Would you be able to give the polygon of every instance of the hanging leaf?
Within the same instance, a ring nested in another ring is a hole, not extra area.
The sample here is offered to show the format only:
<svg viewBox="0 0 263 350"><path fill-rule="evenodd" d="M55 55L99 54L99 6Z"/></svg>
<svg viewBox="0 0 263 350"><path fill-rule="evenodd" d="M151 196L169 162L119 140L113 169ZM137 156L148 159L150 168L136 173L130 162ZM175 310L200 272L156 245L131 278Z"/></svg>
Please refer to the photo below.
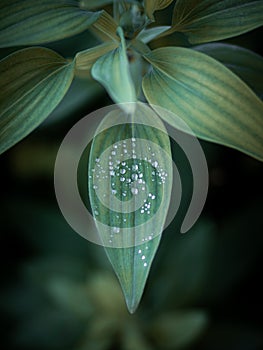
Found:
<svg viewBox="0 0 263 350"><path fill-rule="evenodd" d="M247 83L250 88L263 100L263 57L247 49L234 45L225 44L221 43L212 43L210 44L205 44L194 47L195 50L202 52L216 59L222 63L236 74L243 80Z"/></svg>
<svg viewBox="0 0 263 350"><path fill-rule="evenodd" d="M225 39L245 33L263 25L263 1L259 0L225 0L221 1L213 0L177 0L175 5L172 24L173 24L173 28L171 32L177 31L185 33L188 38L190 43L194 44Z"/></svg>
<svg viewBox="0 0 263 350"><path fill-rule="evenodd" d="M109 113L100 124L92 143L89 161L89 193L91 206L102 244L105 248L108 257L118 277L123 290L129 311L134 312L137 307L142 295L149 271L152 262L159 244L169 206L172 183L172 164L169 138L161 121L154 111L146 105L137 104L133 115L117 109Z"/></svg>
<svg viewBox="0 0 263 350"><path fill-rule="evenodd" d="M198 137L237 149L263 161L263 103L242 80L216 60L204 54L190 49L169 47L157 49L145 57L153 66L152 70L146 75L143 81L143 89L147 99L151 103L168 109L184 120ZM171 114L161 115L167 122L176 127L181 128L176 122Z"/></svg>
<svg viewBox="0 0 263 350"><path fill-rule="evenodd" d="M136 102L136 95L134 85L130 74L128 58L127 58L125 42L121 28L117 28L122 38L120 47L104 55L98 59L92 68L92 75L94 79L95 79L103 85L111 97L116 103L128 102Z"/></svg>
<svg viewBox="0 0 263 350"><path fill-rule="evenodd" d="M156 11L163 9L169 6L173 1L174 0L146 0L144 1L145 11L147 15L150 19L154 19L153 17L153 13Z"/></svg>
<svg viewBox="0 0 263 350"><path fill-rule="evenodd" d="M22 45L29 45L49 42L63 39L74 35L84 31L100 17L102 11L96 12L90 12L80 8L78 1L72 0L44 0L40 1L30 0L1 0L0 5L0 47L8 47Z"/></svg>
<svg viewBox="0 0 263 350"><path fill-rule="evenodd" d="M0 73L1 77L0 88L0 153L6 150L29 134L34 129L50 114L63 98L67 91L72 81L74 74L74 62L69 62L65 59L53 51L45 48L36 48L21 49L0 61Z"/></svg>

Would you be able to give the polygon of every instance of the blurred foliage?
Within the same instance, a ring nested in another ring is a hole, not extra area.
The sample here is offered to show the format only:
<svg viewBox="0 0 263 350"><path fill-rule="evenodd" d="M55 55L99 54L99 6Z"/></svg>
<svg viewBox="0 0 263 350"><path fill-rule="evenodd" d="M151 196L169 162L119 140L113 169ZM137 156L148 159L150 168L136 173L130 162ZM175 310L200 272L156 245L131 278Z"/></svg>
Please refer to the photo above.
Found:
<svg viewBox="0 0 263 350"><path fill-rule="evenodd" d="M184 236L178 232L191 194L191 177L187 172L189 165L178 146L172 145L174 157L180 170L184 189L183 200L175 219L165 232L148 280L142 303L135 315L128 315L119 285L112 271L102 248L84 240L69 227L59 211L55 198L53 186L53 168L57 150L64 136L75 122L93 110L111 102L96 84L92 85L88 77L82 77L72 88L62 105L58 107L44 124L23 141L1 156L1 249L1 348L8 350L119 350L152 350L166 349L219 350L259 350L263 348L262 320L263 304L263 289L261 284L263 256L262 188L263 168L261 163L233 150L203 142L203 147L208 161L210 176L210 189L205 209L198 223ZM83 33L66 43L62 41L49 46L68 56L97 40L88 33ZM259 38L263 34L261 29L225 42L241 45L260 53ZM161 16L170 15L166 10Z"/></svg>

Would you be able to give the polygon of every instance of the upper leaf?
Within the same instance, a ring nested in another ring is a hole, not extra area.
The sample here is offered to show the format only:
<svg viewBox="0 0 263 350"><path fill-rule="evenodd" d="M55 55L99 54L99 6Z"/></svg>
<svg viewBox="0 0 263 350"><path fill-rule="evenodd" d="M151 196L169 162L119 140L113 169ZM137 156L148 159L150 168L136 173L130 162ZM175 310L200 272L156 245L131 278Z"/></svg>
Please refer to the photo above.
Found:
<svg viewBox="0 0 263 350"><path fill-rule="evenodd" d="M108 41L92 48L82 51L77 53L76 58L76 68L82 70L90 70L92 66L96 61L98 58L118 47L118 43L113 41Z"/></svg>
<svg viewBox="0 0 263 350"><path fill-rule="evenodd" d="M109 94L116 103L131 102L136 102L136 94L134 85L131 76L126 50L125 42L121 28L117 28L121 36L121 43L120 47L106 54L99 58L93 66L91 71L93 78L100 82L105 88Z"/></svg>
<svg viewBox="0 0 263 350"><path fill-rule="evenodd" d="M43 43L59 40L79 33L85 30L100 17L102 11L96 12L92 12L79 8L79 2L75 0L44 0L40 1L30 0L1 0L0 5L0 47L6 47L22 45L27 45Z"/></svg>
<svg viewBox="0 0 263 350"><path fill-rule="evenodd" d="M157 49L145 57L153 66L152 70L145 77L143 81L143 87L146 97L150 103L163 107L171 111L184 120L198 137L238 149L258 159L263 160L263 103L242 80L219 62L204 54L190 49L169 47ZM183 128L175 122L172 116L168 113L162 116L166 121L176 127Z"/></svg>
<svg viewBox="0 0 263 350"><path fill-rule="evenodd" d="M46 118L58 104L66 93L70 85L74 75L74 61L70 63L65 59L53 51L45 48L35 48L22 49L0 61L0 73L1 77L0 86L0 153L6 150L26 136Z"/></svg>
<svg viewBox="0 0 263 350"><path fill-rule="evenodd" d="M247 32L263 25L263 0L224 0L220 1L216 0L177 0L175 5L173 17L173 28L171 32L177 31L184 32L188 39L192 44L219 40L239 35Z"/></svg>
<svg viewBox="0 0 263 350"><path fill-rule="evenodd" d="M211 43L209 44L204 44L194 47L195 50L205 53L221 62L246 82L255 93L263 100L263 57L247 49L234 45L225 44L221 43Z"/></svg>
<svg viewBox="0 0 263 350"><path fill-rule="evenodd" d="M153 14L154 12L165 8L170 5L173 1L174 0L144 0L145 11L147 15L150 19L153 19Z"/></svg>
<svg viewBox="0 0 263 350"><path fill-rule="evenodd" d="M142 42L146 44L151 41L158 38L160 35L164 33L172 27L168 26L158 26L151 28L142 30L137 37L137 39L141 40Z"/></svg>

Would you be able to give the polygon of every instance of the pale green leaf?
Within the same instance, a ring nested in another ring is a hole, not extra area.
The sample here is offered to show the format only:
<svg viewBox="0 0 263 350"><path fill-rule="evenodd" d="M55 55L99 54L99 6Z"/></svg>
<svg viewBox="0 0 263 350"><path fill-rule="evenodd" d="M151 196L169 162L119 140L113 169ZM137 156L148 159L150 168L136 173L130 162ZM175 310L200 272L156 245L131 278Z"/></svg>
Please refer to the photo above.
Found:
<svg viewBox="0 0 263 350"><path fill-rule="evenodd" d="M172 31L177 31L185 33L190 43L193 44L219 40L239 35L245 33L263 25L263 0L225 0L221 1L215 0L177 0L175 5L173 19L173 27Z"/></svg>
<svg viewBox="0 0 263 350"><path fill-rule="evenodd" d="M121 110L114 110L105 117L98 128L91 147L89 162L89 193L91 206L101 240L110 261L118 277L123 290L129 311L134 312L141 298L150 268L152 262L159 244L165 221L170 201L172 182L172 162L169 138L165 129L160 119L149 106L136 103L136 109L132 116Z"/></svg>
<svg viewBox="0 0 263 350"><path fill-rule="evenodd" d="M153 19L153 14L154 12L165 8L169 6L174 0L144 0L145 11L147 15L150 19Z"/></svg>
<svg viewBox="0 0 263 350"><path fill-rule="evenodd" d="M6 150L26 136L42 122L54 109L62 99L66 93L72 81L74 74L74 62L69 62L65 59L53 51L48 49L35 47L18 51L0 61L0 73L1 77L0 88L0 153Z"/></svg>
<svg viewBox="0 0 263 350"><path fill-rule="evenodd" d="M155 39L156 39L162 34L171 28L170 26L157 26L159 27L155 27L147 29L142 30L137 37L137 39L141 40L142 42L146 44Z"/></svg>
<svg viewBox="0 0 263 350"><path fill-rule="evenodd" d="M92 66L96 61L98 58L115 49L118 47L118 43L113 41L108 41L92 48L77 53L76 58L76 68L79 70L90 70Z"/></svg>
<svg viewBox="0 0 263 350"><path fill-rule="evenodd" d="M152 70L145 77L143 81L143 89L147 99L151 103L168 109L184 120L197 136L203 139L238 149L258 159L263 161L263 103L242 80L220 63L207 55L190 49L169 47L157 49L145 57L153 66ZM173 115L168 113L162 116L167 122L176 127L183 128L174 121Z"/></svg>
<svg viewBox="0 0 263 350"><path fill-rule="evenodd" d="M72 36L86 30L93 23L99 18L102 12L91 12L83 10L79 6L79 2L75 0L44 0L40 1L30 0L1 0L0 7L0 47L6 47L22 45L27 45L43 43L59 40Z"/></svg>
<svg viewBox="0 0 263 350"><path fill-rule="evenodd" d="M122 41L119 48L116 49L99 58L93 66L91 71L94 79L95 79L103 85L111 97L116 103L130 102L136 102L136 97L135 88L131 77L128 60L126 52L125 41L120 27L119 32L122 36Z"/></svg>
<svg viewBox="0 0 263 350"><path fill-rule="evenodd" d="M205 44L194 47L195 50L202 52L216 59L222 63L236 74L249 85L251 89L263 100L263 57L247 49L234 45L225 44L221 43L212 43L210 44Z"/></svg>

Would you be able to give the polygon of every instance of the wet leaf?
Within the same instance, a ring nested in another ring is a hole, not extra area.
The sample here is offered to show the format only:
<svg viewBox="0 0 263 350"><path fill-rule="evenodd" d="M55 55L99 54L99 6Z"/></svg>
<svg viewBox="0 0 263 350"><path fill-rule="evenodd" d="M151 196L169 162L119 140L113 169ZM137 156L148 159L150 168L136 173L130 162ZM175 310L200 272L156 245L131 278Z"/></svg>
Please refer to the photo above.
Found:
<svg viewBox="0 0 263 350"><path fill-rule="evenodd" d="M144 56L152 65L152 69L145 77L143 81L143 90L148 101L153 104L167 109L184 120L193 131L197 137L237 149L258 159L263 161L263 103L242 80L216 60L204 54L190 49L169 47L155 50L150 54ZM161 116L170 124L180 129L182 128L168 112Z"/></svg>
<svg viewBox="0 0 263 350"><path fill-rule="evenodd" d="M91 206L101 240L110 261L118 277L123 290L129 311L134 312L141 298L150 268L152 262L159 244L169 206L172 181L172 170L169 138L159 117L146 105L138 104L132 116L121 110L115 110L109 113L103 120L96 133L91 149L89 163L89 193Z"/></svg>

